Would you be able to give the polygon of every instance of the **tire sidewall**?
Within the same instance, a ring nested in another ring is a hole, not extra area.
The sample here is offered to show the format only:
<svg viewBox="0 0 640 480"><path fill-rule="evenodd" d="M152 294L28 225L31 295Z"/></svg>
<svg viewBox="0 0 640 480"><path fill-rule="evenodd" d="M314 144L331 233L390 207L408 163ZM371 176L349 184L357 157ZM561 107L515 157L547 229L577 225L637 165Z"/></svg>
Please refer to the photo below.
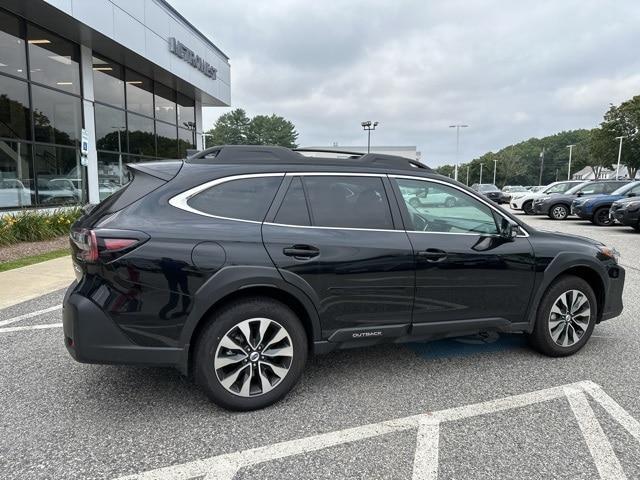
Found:
<svg viewBox="0 0 640 480"><path fill-rule="evenodd" d="M533 210L533 200L528 200L530 201L526 201L522 206L522 208L525 214L528 215L533 215L534 211Z"/></svg>
<svg viewBox="0 0 640 480"><path fill-rule="evenodd" d="M596 323L598 312L598 306L596 296L589 284L584 280L578 277L572 276L566 276L560 278L551 285L544 295L540 304L536 318L536 322L533 334L534 346L543 353L552 356L567 356L577 352L587 343L592 333ZM569 290L579 290L586 296L590 304L591 314L589 324L585 333L576 344L569 347L563 347L556 344L552 338L548 327L551 308L560 295Z"/></svg>
<svg viewBox="0 0 640 480"><path fill-rule="evenodd" d="M218 312L210 321L209 325L203 330L197 345L195 355L195 379L203 387L210 398L221 407L232 410L245 411L263 408L276 402L285 396L297 382L303 371L306 363L308 352L307 340L304 328L293 311L283 304L274 300L257 298L242 301L229 305ZM289 372L274 389L265 394L253 397L242 397L234 394L225 389L218 379L213 365L218 346L225 334L235 325L250 318L267 318L278 322L287 332L291 338L293 346L294 354Z"/></svg>

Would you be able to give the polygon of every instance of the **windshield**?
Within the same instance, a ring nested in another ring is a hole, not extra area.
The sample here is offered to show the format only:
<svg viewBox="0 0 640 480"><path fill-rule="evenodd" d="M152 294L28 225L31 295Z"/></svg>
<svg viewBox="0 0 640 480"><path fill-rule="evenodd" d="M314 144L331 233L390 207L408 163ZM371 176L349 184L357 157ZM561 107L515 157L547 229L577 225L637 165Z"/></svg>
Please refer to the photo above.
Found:
<svg viewBox="0 0 640 480"><path fill-rule="evenodd" d="M622 186L617 189L610 194L612 195L624 195L636 187L640 186L640 181L636 182L632 182L628 184Z"/></svg>
<svg viewBox="0 0 640 480"><path fill-rule="evenodd" d="M572 186L577 185L579 184L571 183L554 183L543 189L544 194L545 193L562 193L564 192Z"/></svg>
<svg viewBox="0 0 640 480"><path fill-rule="evenodd" d="M565 192L567 195L571 195L575 194L580 191L583 187L587 186L590 182L585 182L574 186Z"/></svg>

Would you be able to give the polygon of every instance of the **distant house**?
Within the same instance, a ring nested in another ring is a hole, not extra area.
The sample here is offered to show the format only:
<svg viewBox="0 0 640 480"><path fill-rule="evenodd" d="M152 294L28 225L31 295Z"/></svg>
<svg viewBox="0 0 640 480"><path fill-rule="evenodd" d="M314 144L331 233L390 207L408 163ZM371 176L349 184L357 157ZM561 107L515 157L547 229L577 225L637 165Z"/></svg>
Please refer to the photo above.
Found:
<svg viewBox="0 0 640 480"><path fill-rule="evenodd" d="M572 179L577 180L595 180L595 175L591 167L586 167L572 174ZM616 166L612 166L611 168L602 168L598 176L598 179L616 179ZM619 172L619 178L629 178L627 167L621 164ZM635 179L640 179L640 170L636 172Z"/></svg>

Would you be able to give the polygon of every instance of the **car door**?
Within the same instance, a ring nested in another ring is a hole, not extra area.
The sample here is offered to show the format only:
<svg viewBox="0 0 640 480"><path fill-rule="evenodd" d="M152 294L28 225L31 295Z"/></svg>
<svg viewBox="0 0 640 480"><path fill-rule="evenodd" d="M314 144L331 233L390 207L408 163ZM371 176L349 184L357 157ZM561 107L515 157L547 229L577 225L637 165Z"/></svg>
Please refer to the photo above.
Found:
<svg viewBox="0 0 640 480"><path fill-rule="evenodd" d="M323 330L323 337L337 341L398 336L406 332L410 325L414 291L414 261L412 248L407 235L402 227L397 205L394 198L395 215L389 202L390 184L385 175L327 174L288 174L262 228L263 240L269 254L285 280L303 290L316 303Z"/></svg>
<svg viewBox="0 0 640 480"><path fill-rule="evenodd" d="M454 323L460 327L482 328L524 322L534 282L534 253L525 231L512 240L500 237L497 222L505 219L500 212L486 201L450 184L433 179L426 180L415 177L393 176L392 180L416 260L416 296L413 317L415 334L426 333L442 327L449 332ZM405 202L399 188L428 188L428 196L445 194L456 198L454 206L433 205L426 208L415 208Z"/></svg>

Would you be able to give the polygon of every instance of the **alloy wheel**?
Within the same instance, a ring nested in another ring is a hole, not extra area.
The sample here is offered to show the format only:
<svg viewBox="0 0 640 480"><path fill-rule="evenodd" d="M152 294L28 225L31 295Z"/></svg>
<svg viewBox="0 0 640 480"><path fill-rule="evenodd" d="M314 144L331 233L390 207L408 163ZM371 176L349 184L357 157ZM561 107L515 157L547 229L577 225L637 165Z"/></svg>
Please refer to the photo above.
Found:
<svg viewBox="0 0 640 480"><path fill-rule="evenodd" d="M565 206L562 205L558 205L554 207L553 208L551 212L552 217L557 220L562 220L566 218L568 213L568 212Z"/></svg>
<svg viewBox="0 0 640 480"><path fill-rule="evenodd" d="M570 347L576 344L580 340L587 330L591 319L591 310L590 303L586 295L582 292L578 290L569 290L560 295L553 304L549 317L548 325L550 334L553 341L558 345L564 347Z"/></svg>
<svg viewBox="0 0 640 480"><path fill-rule="evenodd" d="M276 321L265 318L252 318L243 321L231 328L223 337L218 346L214 360L214 368L220 384L227 390L236 395L244 397L253 397L265 394L274 389L284 378L290 370L294 353L292 340L286 329Z"/></svg>
<svg viewBox="0 0 640 480"><path fill-rule="evenodd" d="M609 215L609 211L606 209L602 208L596 212L596 224L602 226L607 226L612 224L613 222Z"/></svg>

